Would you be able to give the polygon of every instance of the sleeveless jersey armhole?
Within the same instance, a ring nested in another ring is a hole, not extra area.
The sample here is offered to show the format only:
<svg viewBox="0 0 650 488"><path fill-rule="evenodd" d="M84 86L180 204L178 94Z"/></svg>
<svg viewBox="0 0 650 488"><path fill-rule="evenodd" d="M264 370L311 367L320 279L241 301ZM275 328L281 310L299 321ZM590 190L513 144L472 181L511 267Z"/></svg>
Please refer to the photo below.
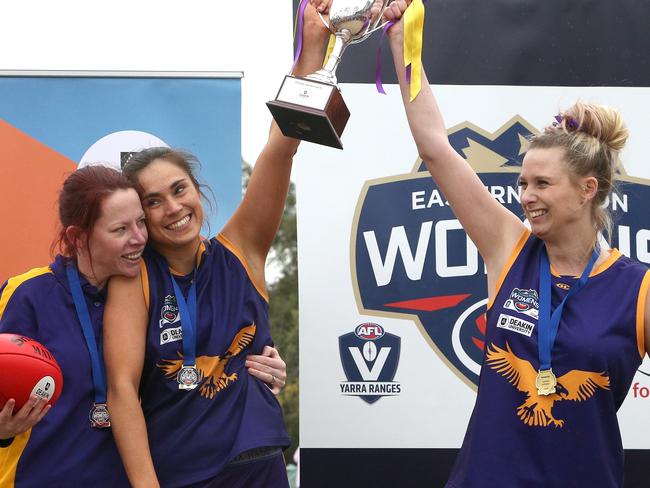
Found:
<svg viewBox="0 0 650 488"><path fill-rule="evenodd" d="M47 267L35 268L27 272L9 279L0 297L0 320L12 295L21 284L32 278L48 273L52 273L52 271L48 265Z"/></svg>
<svg viewBox="0 0 650 488"><path fill-rule="evenodd" d="M646 353L645 346L645 323L646 305L648 290L650 287L650 269L645 274L640 287L638 295L636 315L636 322L637 344L639 353L642 361Z"/></svg>
<svg viewBox="0 0 650 488"><path fill-rule="evenodd" d="M140 263L140 276L143 294L147 311L150 311L150 296L149 283L148 272L146 264L143 258Z"/></svg>
<svg viewBox="0 0 650 488"><path fill-rule="evenodd" d="M510 255L501 272L495 288L495 292L493 298L489 300L486 309L489 310L492 305L494 300L498 294L501 287L508 273L514 262L523 248L528 239L532 232L528 229L525 229L522 233L517 243L513 249Z"/></svg>
<svg viewBox="0 0 650 488"><path fill-rule="evenodd" d="M227 239L224 235L220 233L216 237L217 240L237 258L244 268L247 274L249 279L257 291L268 304L269 301L269 296L265 284L257 282L254 278L247 261L239 249Z"/></svg>

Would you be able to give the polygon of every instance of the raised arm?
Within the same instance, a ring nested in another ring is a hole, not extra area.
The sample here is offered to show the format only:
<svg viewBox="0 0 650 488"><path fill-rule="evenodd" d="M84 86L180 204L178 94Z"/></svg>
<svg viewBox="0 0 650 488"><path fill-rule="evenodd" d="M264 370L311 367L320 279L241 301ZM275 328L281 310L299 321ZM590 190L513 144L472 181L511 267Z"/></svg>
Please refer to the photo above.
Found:
<svg viewBox="0 0 650 488"><path fill-rule="evenodd" d="M108 298L104 315L104 355L106 364L108 384L108 406L110 414L113 434L130 482L134 488L159 486L150 453L145 422L139 399L139 388L145 351L148 314L144 298L140 277L133 278L113 277L109 283ZM129 340L123 341L126 336Z"/></svg>
<svg viewBox="0 0 650 488"><path fill-rule="evenodd" d="M269 138L257 160L244 198L233 216L223 229L223 234L243 252L258 283L264 283L264 267L267 255L280 223L288 189L292 160L300 141L283 136L277 125L273 122L270 129ZM305 11L302 54L292 74L300 76L310 74L320 68L323 62L325 42L328 37L328 32L322 24L314 8L309 4Z"/></svg>
<svg viewBox="0 0 650 488"><path fill-rule="evenodd" d="M477 247L487 265L490 295L494 290L495 282L511 251L524 230L524 225L517 217L496 201L492 197L469 164L451 147L443 119L423 68L422 71L422 89L413 101L409 101L409 87L406 81L406 71L404 67L403 22L400 18L406 7L405 0L395 0L385 15L391 20L397 20L396 24L388 30L388 34L409 126L421 157L434 180L449 202L456 216L469 236Z"/></svg>

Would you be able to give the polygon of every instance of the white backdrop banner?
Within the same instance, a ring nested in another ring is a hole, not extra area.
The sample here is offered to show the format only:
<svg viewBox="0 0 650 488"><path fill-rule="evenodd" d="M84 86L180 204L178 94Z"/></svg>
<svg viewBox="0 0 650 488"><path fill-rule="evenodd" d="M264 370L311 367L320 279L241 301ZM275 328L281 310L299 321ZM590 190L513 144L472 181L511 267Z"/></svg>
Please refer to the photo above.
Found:
<svg viewBox="0 0 650 488"><path fill-rule="evenodd" d="M475 399L485 331L486 280L483 262L417 157L396 86L387 87L388 96L379 96L371 85L342 84L342 92L352 114L343 138L343 152L307 143L301 148L295 173L297 186L300 307L300 388L301 448L410 448L443 449L460 447ZM623 156L625 174L620 175L620 191L607 203L615 215L613 242L625 255L650 264L650 213L646 212L650 196L649 142L646 137L646 115L639 101L650 98L649 88L579 88L484 86L434 86L454 148L470 162L495 198L521 216L516 179L525 149L525 137L551 123L559 110L579 99L610 105L621 110L632 135ZM625 449L650 449L650 362L646 361L637 374L619 416Z"/></svg>

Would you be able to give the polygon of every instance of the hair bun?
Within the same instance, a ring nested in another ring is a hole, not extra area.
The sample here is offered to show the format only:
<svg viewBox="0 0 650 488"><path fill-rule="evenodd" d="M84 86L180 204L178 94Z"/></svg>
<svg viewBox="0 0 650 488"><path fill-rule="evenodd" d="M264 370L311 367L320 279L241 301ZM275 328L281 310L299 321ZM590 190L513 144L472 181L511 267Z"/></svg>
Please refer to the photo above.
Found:
<svg viewBox="0 0 650 488"><path fill-rule="evenodd" d="M602 105L582 102L578 102L560 115L566 119L578 121L578 131L585 133L597 139L614 150L619 151L623 149L627 141L629 134L621 113L614 108Z"/></svg>

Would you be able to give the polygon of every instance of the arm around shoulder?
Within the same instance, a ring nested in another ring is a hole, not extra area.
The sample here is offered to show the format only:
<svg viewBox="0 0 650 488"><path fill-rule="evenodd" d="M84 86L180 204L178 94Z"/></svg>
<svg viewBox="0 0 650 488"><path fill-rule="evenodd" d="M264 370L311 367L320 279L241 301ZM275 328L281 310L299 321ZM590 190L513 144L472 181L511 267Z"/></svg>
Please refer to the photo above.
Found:
<svg viewBox="0 0 650 488"><path fill-rule="evenodd" d="M146 425L139 398L139 387L143 366L146 344L146 333L148 322L148 313L140 277L133 278L115 277L110 279L108 298L104 315L104 353L107 371L108 389L108 402L113 434L130 481L134 487L157 487L158 483L149 449Z"/></svg>

